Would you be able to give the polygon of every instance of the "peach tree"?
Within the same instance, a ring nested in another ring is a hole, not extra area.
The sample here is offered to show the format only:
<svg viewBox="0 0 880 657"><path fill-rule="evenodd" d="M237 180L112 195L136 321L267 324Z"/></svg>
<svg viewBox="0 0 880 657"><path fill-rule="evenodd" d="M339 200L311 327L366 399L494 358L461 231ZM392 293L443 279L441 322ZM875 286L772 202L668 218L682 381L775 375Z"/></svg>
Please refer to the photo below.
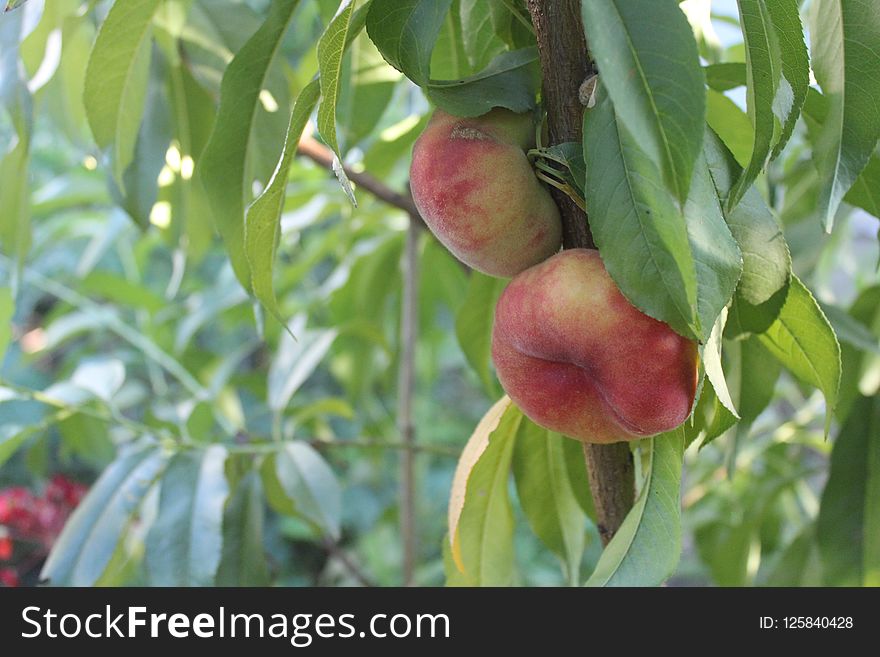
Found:
<svg viewBox="0 0 880 657"><path fill-rule="evenodd" d="M282 569L267 559L266 509L289 536L316 546L359 583L529 584L658 585L671 578L707 577L718 584L880 584L880 304L876 222L880 209L880 7L868 0L53 0L17 0L0 16L0 317L0 464L36 460L55 438L63 454L88 461L101 473L59 536L39 575L51 584L266 584ZM368 483L356 474L394 453L394 539L349 546L366 526L344 508ZM449 523L420 535L437 485L425 458L433 451L459 460L441 476ZM553 556L558 580L523 574L523 551ZM57 140L68 144L78 164L39 155ZM348 551L384 553L365 574ZM72 263L58 243L89 238ZM443 384L456 389L452 406L431 400ZM63 216L85 208L94 213L71 228ZM52 380L29 378L43 355ZM449 359L461 366L446 382Z"/></svg>

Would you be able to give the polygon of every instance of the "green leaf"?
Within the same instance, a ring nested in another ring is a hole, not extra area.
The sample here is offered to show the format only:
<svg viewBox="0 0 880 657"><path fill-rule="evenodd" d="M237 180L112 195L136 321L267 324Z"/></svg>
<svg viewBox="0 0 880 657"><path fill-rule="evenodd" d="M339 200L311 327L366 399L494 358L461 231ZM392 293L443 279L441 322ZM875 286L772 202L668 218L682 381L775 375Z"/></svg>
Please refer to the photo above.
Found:
<svg viewBox="0 0 880 657"><path fill-rule="evenodd" d="M523 420L522 412L511 404L502 417L495 431L490 434L488 446L477 461L468 477L463 508L457 525L462 562L468 583L473 586L511 586L514 580L514 555L513 542L514 520L508 488L512 458L519 428Z"/></svg>
<svg viewBox="0 0 880 657"><path fill-rule="evenodd" d="M472 271L469 279L466 299L456 313L455 326L458 342L470 366L477 374L485 390L490 397L497 397L497 384L491 370L491 339L495 305L508 281L481 274L476 271Z"/></svg>
<svg viewBox="0 0 880 657"><path fill-rule="evenodd" d="M722 345L722 337L728 313L724 310L719 317L712 329L710 336L702 352L702 358L707 378L715 391L718 401L733 415L738 419L739 415L730 394L723 370L721 357Z"/></svg>
<svg viewBox="0 0 880 657"><path fill-rule="evenodd" d="M204 450L183 452L171 459L160 481L159 507L157 516L146 538L146 561L151 584L159 586L209 586L213 584L221 556L223 509L229 492L224 470L227 453L225 447L214 445Z"/></svg>
<svg viewBox="0 0 880 657"><path fill-rule="evenodd" d="M748 117L735 102L723 94L710 88L707 92L707 122L712 131L722 140L724 144L733 154L738 164L743 167L748 164L752 150L753 138L753 129Z"/></svg>
<svg viewBox="0 0 880 657"><path fill-rule="evenodd" d="M505 43L498 34L496 27L506 13L509 17L509 11L499 2L491 0L461 0L461 15L463 44L472 68L476 70L482 69L497 55L505 49Z"/></svg>
<svg viewBox="0 0 880 657"><path fill-rule="evenodd" d="M880 354L880 339L864 324L851 315L845 310L837 306L819 301L820 307L828 319L840 342L845 343L867 353Z"/></svg>
<svg viewBox="0 0 880 657"><path fill-rule="evenodd" d="M0 287L0 364L1 366L6 352L12 337L12 322L15 310L15 300L11 290L7 287Z"/></svg>
<svg viewBox="0 0 880 657"><path fill-rule="evenodd" d="M649 3L635 3L622 0L593 0L582 3L582 17L589 46L614 105L615 111L636 142L641 145L660 169L668 187L682 204L687 200L692 171L702 145L705 120L704 79L692 30L686 18L674 0L654 0Z"/></svg>
<svg viewBox="0 0 880 657"><path fill-rule="evenodd" d="M818 541L826 586L880 586L880 397L860 397L836 439L831 458L830 475L822 496L817 528Z"/></svg>
<svg viewBox="0 0 880 657"><path fill-rule="evenodd" d="M29 249L31 239L30 230L30 217L28 176L22 173L28 171L29 159L29 137L20 135L14 147L0 158L0 200L0 249L22 262Z"/></svg>
<svg viewBox="0 0 880 657"><path fill-rule="evenodd" d="M486 68L476 74L462 79L443 81L432 80L426 87L427 96L439 106L448 112L457 116L477 116L485 113L495 107L503 107L518 113L522 113L534 108L536 91L538 87L538 73L536 65L538 61L537 49L532 47L502 53L495 57Z"/></svg>
<svg viewBox="0 0 880 657"><path fill-rule="evenodd" d="M135 149L131 161L124 170L121 188L113 176L109 177L109 188L112 199L143 229L149 228L152 211L159 197L158 177L166 164L166 157L172 137L172 119L167 91L165 65L152 67L147 86L143 116L139 126ZM162 61L156 57L157 64Z"/></svg>
<svg viewBox="0 0 880 657"><path fill-rule="evenodd" d="M838 398L841 374L841 363L840 346L830 324L811 293L797 277L792 275L790 289L778 317L767 330L759 336L762 343L779 362L801 380L820 389L825 397L827 406L825 431L827 436Z"/></svg>
<svg viewBox="0 0 880 657"><path fill-rule="evenodd" d="M199 172L209 198L215 224L224 242L238 280L250 292L252 285L250 268L247 260L244 223L246 202L250 199L252 181L248 174L247 159L255 141L261 101L260 97L267 83L273 64L299 0L274 0L264 23L239 51L226 69L221 87L220 105L215 126L201 159Z"/></svg>
<svg viewBox="0 0 880 657"><path fill-rule="evenodd" d="M352 40L351 55L343 69L342 84L336 110L338 128L343 150L363 142L371 143L373 135L376 131L392 100L402 75L386 63L365 33ZM356 15L352 20L352 25L349 31L350 39L353 32ZM363 12L363 7L357 13Z"/></svg>
<svg viewBox="0 0 880 657"><path fill-rule="evenodd" d="M741 62L728 62L724 63L712 64L704 68L707 84L711 89L721 92L736 88L737 87L746 85L747 75L746 64Z"/></svg>
<svg viewBox="0 0 880 657"><path fill-rule="evenodd" d="M702 152L697 160L692 178L691 189L684 211L689 243L690 254L696 271L697 291L696 305L700 330L699 339L704 342L708 337L720 314L732 297L742 274L743 260L741 253L722 212L722 205L712 179L706 156Z"/></svg>
<svg viewBox="0 0 880 657"><path fill-rule="evenodd" d="M778 117L773 112L782 79L782 66L780 50L765 0L737 0L745 46L747 75L747 100L749 117L752 123L754 139L748 166L742 171L727 200L729 210L735 207L745 190L751 186L766 163L780 128Z"/></svg>
<svg viewBox="0 0 880 657"><path fill-rule="evenodd" d="M874 286L863 291L849 309L850 323L855 323L856 331L841 330L841 349L842 371L840 398L837 409L838 419L842 421L848 418L853 405L859 396L875 394L880 388L880 384L874 372L880 363L880 358L874 355L876 341L880 335L880 287Z"/></svg>
<svg viewBox="0 0 880 657"><path fill-rule="evenodd" d="M739 347L740 355L740 379L739 384L738 407L741 417L738 429L739 435L743 435L764 409L768 407L773 398L775 387L781 372L781 366L774 360L763 346L757 337L751 336L744 340L735 342Z"/></svg>
<svg viewBox="0 0 880 657"><path fill-rule="evenodd" d="M113 175L117 185L124 189L123 173L133 158L145 101L150 68L152 18L160 4L160 0L118 0L113 4L98 34L90 56L85 78L84 101L89 124L98 146L102 148L113 147L111 158Z"/></svg>
<svg viewBox="0 0 880 657"><path fill-rule="evenodd" d="M814 145L814 160L820 174L821 186L819 206L825 229L830 232L839 204L869 160L880 135L880 50L875 45L880 42L880 11L872 0L817 0L812 3L811 42L812 64L815 76L830 104L829 113L820 137Z"/></svg>
<svg viewBox="0 0 880 657"><path fill-rule="evenodd" d="M474 73L465 49L463 29L460 8L460 0L454 0L439 32L431 54L430 67L431 77L441 79L458 78Z"/></svg>
<svg viewBox="0 0 880 657"><path fill-rule="evenodd" d="M445 579L445 586L450 588L455 587L465 587L469 586L467 578L458 568L455 562L452 552L451 542L448 533L443 537L442 544L442 550L443 564Z"/></svg>
<svg viewBox="0 0 880 657"><path fill-rule="evenodd" d="M269 502L278 512L300 517L317 527L325 535L335 540L339 538L341 529L342 493L338 480L325 460L309 444L302 442L288 442L275 454L266 459L261 470L261 474Z"/></svg>
<svg viewBox="0 0 880 657"><path fill-rule="evenodd" d="M772 587L788 587L821 586L817 576L822 564L818 563L815 526L810 524L787 545L784 550L773 563L773 567L767 577L765 584Z"/></svg>
<svg viewBox="0 0 880 657"><path fill-rule="evenodd" d="M339 10L319 41L317 47L319 67L321 98L317 114L317 123L318 131L337 157L333 170L340 179L344 189L348 191L351 186L339 161L341 157L337 136L336 121L337 102L339 93L342 58L346 45L356 0L342 0ZM353 195L349 193L352 203L356 205Z"/></svg>
<svg viewBox="0 0 880 657"><path fill-rule="evenodd" d="M654 586L662 584L675 570L681 554L681 531L680 492L684 438L684 430L680 428L642 442L643 448L647 450L647 463L644 468L645 479L638 498L617 533L604 550L593 574L587 582L586 586Z"/></svg>
<svg viewBox="0 0 880 657"><path fill-rule="evenodd" d="M34 432L35 428L13 424L4 424L0 429L0 466L2 466L24 443Z"/></svg>
<svg viewBox="0 0 880 657"><path fill-rule="evenodd" d="M453 0L374 0L367 15L366 24L368 35L388 62L418 85L423 86L427 84L430 78L431 54Z"/></svg>
<svg viewBox="0 0 880 657"><path fill-rule="evenodd" d="M704 388L703 395L701 402L705 399L705 409L707 410L702 411L706 416L707 421L704 428L705 432L703 439L700 445L700 450L725 433L737 423L737 417L726 408L720 401L715 393L714 389L710 390Z"/></svg>
<svg viewBox="0 0 880 657"><path fill-rule="evenodd" d="M102 576L113 556L118 543L124 536L144 497L164 467L166 460L161 452L152 448L126 451L108 466L69 519L54 545L39 577L54 586L91 586Z"/></svg>
<svg viewBox="0 0 880 657"><path fill-rule="evenodd" d="M217 571L216 586L266 586L269 582L269 572L263 545L264 509L261 481L257 472L251 470L238 484L227 503L223 518L223 546L221 559Z"/></svg>
<svg viewBox="0 0 880 657"><path fill-rule="evenodd" d="M781 290L788 282L791 268L791 256L782 231L775 218L756 188L752 187L745 192L741 201L733 210L726 213L725 218L730 229L739 246L743 259L743 270L737 289L738 295L751 304L756 305L764 303ZM740 170L730 153L715 135L709 134L706 141L705 152L714 184L719 198L727 198Z"/></svg>
<svg viewBox="0 0 880 657"><path fill-rule="evenodd" d="M748 85L747 101L754 137L750 160L734 186L727 200L728 211L735 207L763 169L772 152L778 155L791 133L803 103L808 83L808 64L796 0L777 0L768 3L764 0L737 0L745 43Z"/></svg>
<svg viewBox="0 0 880 657"><path fill-rule="evenodd" d="M608 98L600 88L597 106L586 113L584 129L584 157L588 173L585 188L593 235L607 269L626 297L647 314L668 324L683 335L705 341L718 315L731 297L740 276L742 264L739 250L724 219L706 159L700 154L693 172L691 187L683 214L662 184L656 169L615 116Z"/></svg>
<svg viewBox="0 0 880 657"><path fill-rule="evenodd" d="M880 218L880 157L876 152L871 157L852 187L844 198L845 202L865 210L876 217Z"/></svg>
<svg viewBox="0 0 880 657"><path fill-rule="evenodd" d="M168 306L167 300L144 285L137 283L105 270L99 270L91 272L80 284L80 289L92 297L98 299L106 299L125 307L143 309L152 314L162 310Z"/></svg>
<svg viewBox="0 0 880 657"><path fill-rule="evenodd" d="M696 311L697 288L696 268L691 256L686 224L674 201L660 182L660 175L652 162L617 119L609 97L600 86L596 106L584 114L584 159L587 171L585 193L593 237L601 253L607 270L625 296L645 313L668 324L682 335L695 336L700 333Z"/></svg>
<svg viewBox="0 0 880 657"><path fill-rule="evenodd" d="M313 80L300 93L293 107L280 161L268 185L259 197L247 208L245 234L247 260L249 265L253 292L266 309L283 325L287 323L278 306L274 288L274 271L279 238L281 216L284 207L290 170L297 151L298 143L307 122L318 101L320 89L318 80Z"/></svg>
<svg viewBox="0 0 880 657"><path fill-rule="evenodd" d="M595 506L592 497L589 478L586 466L584 450L584 444L575 440L565 440L562 444L569 480L576 499L584 513L595 523L597 519Z"/></svg>
<svg viewBox="0 0 880 657"><path fill-rule="evenodd" d="M523 417L516 438L512 462L518 496L525 514L534 532L543 543L561 559L570 583L576 586L580 580L580 565L585 545L585 515L577 500L567 466L563 442L571 439L552 433Z"/></svg>
<svg viewBox="0 0 880 657"><path fill-rule="evenodd" d="M782 65L782 76L777 94L777 103L774 107L775 111L782 110L782 130L771 155L774 160L781 152L792 134L806 97L809 86L809 60L797 0L768 1L766 4L778 42ZM784 106L782 101L788 101L790 95L792 104ZM790 91L786 88L786 84L790 86Z"/></svg>
<svg viewBox="0 0 880 657"><path fill-rule="evenodd" d="M269 369L267 397L269 408L279 414L284 410L295 393L315 370L329 350L338 335L338 331L334 329L318 330L306 330L303 316L294 319L290 324L288 333L282 335L276 356Z"/></svg>
<svg viewBox="0 0 880 657"><path fill-rule="evenodd" d="M750 334L764 334L779 317L791 286L789 280L781 289L765 302L760 304L750 304L737 293L731 306L728 320L727 337L737 338Z"/></svg>

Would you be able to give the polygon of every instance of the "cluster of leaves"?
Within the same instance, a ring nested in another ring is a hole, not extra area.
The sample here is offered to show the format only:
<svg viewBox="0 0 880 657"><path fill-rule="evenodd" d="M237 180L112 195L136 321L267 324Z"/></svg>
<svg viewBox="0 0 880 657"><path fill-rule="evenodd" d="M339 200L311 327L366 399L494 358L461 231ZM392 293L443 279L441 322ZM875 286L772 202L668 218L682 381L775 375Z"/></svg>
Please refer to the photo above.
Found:
<svg viewBox="0 0 880 657"><path fill-rule="evenodd" d="M627 297L640 309L700 343L704 376L701 397L682 437L659 436L639 447L647 462L638 503L599 563L590 582L661 582L674 572L680 547L678 519L677 503L665 503L680 484L681 467L652 466L657 451L700 440L701 448L724 434L740 440L771 401L781 369L824 393L826 438L836 417L842 425L840 443L858 439L863 450L876 440L877 426L855 421L873 401L852 385L859 375L842 368L840 343L826 312L831 313L844 340L852 343L854 331L863 337L858 346L876 352L877 338L839 308L823 308L793 271L789 245L772 208L782 194L767 167L776 167L802 116L797 149L784 166L803 166L803 144L809 147L814 186L811 213L819 219L813 230L830 230L843 202L878 215L870 190L880 188L873 166L880 129L878 57L862 44L878 42L877 10L859 3L813 2L811 28L813 67L824 94L809 86L810 68L797 2L737 2L744 44L726 52L710 47L711 22L693 5L687 18L674 1L645 4L611 1L582 3L584 29L600 78L584 118L583 144L564 144L534 152L542 172L589 211L591 231L609 272ZM875 525L863 515L847 529L830 522L818 542L850 543L848 553L828 566L827 582L842 581L835 570L848 559L862 575L848 581L871 581L869 565L879 557L871 542L857 537ZM462 516L480 505L498 474L484 482L480 459ZM627 580L627 558L638 563L644 552L652 555L653 568L641 567L641 580ZM746 86L747 114L722 93ZM503 421L489 446L519 440ZM461 538L462 549L474 545L474 559L490 560L486 546ZM482 577L477 569L476 582L503 583L508 575ZM849 505L862 506L860 494L854 490ZM856 477L861 481L874 480L869 468ZM503 469L510 465L497 456L493 466ZM832 478L831 491L846 489Z"/></svg>
<svg viewBox="0 0 880 657"><path fill-rule="evenodd" d="M101 0L33 0L0 17L0 134L12 136L0 159L0 242L9 284L0 288L0 354L13 337L6 329L14 314L21 329L2 369L0 464L16 454L38 472L47 470L50 452L104 471L59 541L43 574L55 583L257 584L281 575L289 561L319 555L325 581L352 581L338 571L351 559L326 559L352 542L377 582L396 582L395 487L387 475L396 447L393 411L405 217L351 185L342 160L403 190L408 156L430 102L459 115L477 115L496 105L523 112L535 107L539 86L535 36L521 0ZM721 583L765 582L752 569L755 542L779 558L772 582L819 554L826 583L873 581L878 557L869 537L879 521L866 501L876 481L876 399L880 295L858 280L859 298L846 310L833 289L821 307L808 287L823 284L817 263L836 273L834 257L850 246L847 216L853 206L878 216L878 72L876 10L868 1L813 0L812 86L797 1L739 0L743 43L723 50L715 39L707 2L654 2L584 1L585 32L600 73L595 107L585 112L583 144L563 144L538 155L565 168L569 188L590 213L593 233L609 271L632 303L701 343L706 380L693 419L682 429L638 446L640 496L617 539L600 555L579 447L530 424L515 408L506 413L474 471L462 517L462 555L468 584L559 581L542 574L548 561L521 532L508 483L511 472L527 524L561 563L565 582L658 583L675 569L682 542L678 500L684 447L701 444L686 498L703 571ZM436 243L422 237L419 288L419 442L428 450L461 443L482 408L500 393L488 359L492 307L505 282L462 271ZM824 411L826 434L835 419L842 428L821 505L802 503L805 472L783 466L828 451L812 430ZM333 156L340 189L295 156L310 120ZM425 457L421 518L440 517L451 468ZM430 524L422 537L423 582L441 577L441 527ZM35 159L62 133L87 166ZM312 547L296 554L263 547L278 534ZM711 496L720 460L729 466L729 492ZM783 409L801 406L812 411L792 423ZM761 486L753 486L755 461L768 465ZM347 471L344 486L322 454ZM730 99L745 87L747 112ZM223 238L225 258L214 248L214 230ZM813 386L824 394L824 407L806 392ZM462 576L446 559L451 583Z"/></svg>

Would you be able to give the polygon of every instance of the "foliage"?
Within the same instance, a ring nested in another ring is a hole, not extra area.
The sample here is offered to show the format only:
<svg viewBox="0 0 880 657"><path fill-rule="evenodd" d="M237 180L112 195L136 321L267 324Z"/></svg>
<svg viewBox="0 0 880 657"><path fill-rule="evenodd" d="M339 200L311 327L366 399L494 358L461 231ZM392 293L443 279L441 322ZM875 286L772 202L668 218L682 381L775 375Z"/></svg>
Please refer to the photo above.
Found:
<svg viewBox="0 0 880 657"><path fill-rule="evenodd" d="M362 183L364 174L405 198L410 151L432 104L466 117L497 107L538 112L540 85L536 36L521 0L29 0L0 15L0 485L41 488L58 471L93 485L62 530L41 573L51 584L400 584L398 464L403 445L398 402L408 213ZM584 32L600 73L595 106L585 112L583 142L532 151L537 168L585 205L607 270L636 307L702 343L701 393L691 418L679 429L634 446L639 497L618 536L602 551L579 444L537 427L512 406L490 437L463 500L460 571L441 522L457 453L500 391L488 357L492 308L505 283L463 270L430 235L419 231L415 371L417 584L658 584L663 581L728 585L877 584L880 568L877 441L880 382L880 281L877 277L880 155L880 11L870 0L769 0L583 1ZM301 139L319 147L327 161L302 156ZM0 514L0 547L13 526Z"/></svg>

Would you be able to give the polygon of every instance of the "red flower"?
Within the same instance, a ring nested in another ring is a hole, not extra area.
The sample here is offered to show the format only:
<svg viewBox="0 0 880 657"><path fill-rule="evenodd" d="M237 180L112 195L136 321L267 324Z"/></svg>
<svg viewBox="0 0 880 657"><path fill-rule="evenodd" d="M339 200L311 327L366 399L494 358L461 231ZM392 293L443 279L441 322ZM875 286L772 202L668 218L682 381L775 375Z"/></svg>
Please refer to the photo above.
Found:
<svg viewBox="0 0 880 657"><path fill-rule="evenodd" d="M12 539L7 536L2 536L4 537L0 537L0 561L7 561L11 559L13 551L13 544Z"/></svg>

